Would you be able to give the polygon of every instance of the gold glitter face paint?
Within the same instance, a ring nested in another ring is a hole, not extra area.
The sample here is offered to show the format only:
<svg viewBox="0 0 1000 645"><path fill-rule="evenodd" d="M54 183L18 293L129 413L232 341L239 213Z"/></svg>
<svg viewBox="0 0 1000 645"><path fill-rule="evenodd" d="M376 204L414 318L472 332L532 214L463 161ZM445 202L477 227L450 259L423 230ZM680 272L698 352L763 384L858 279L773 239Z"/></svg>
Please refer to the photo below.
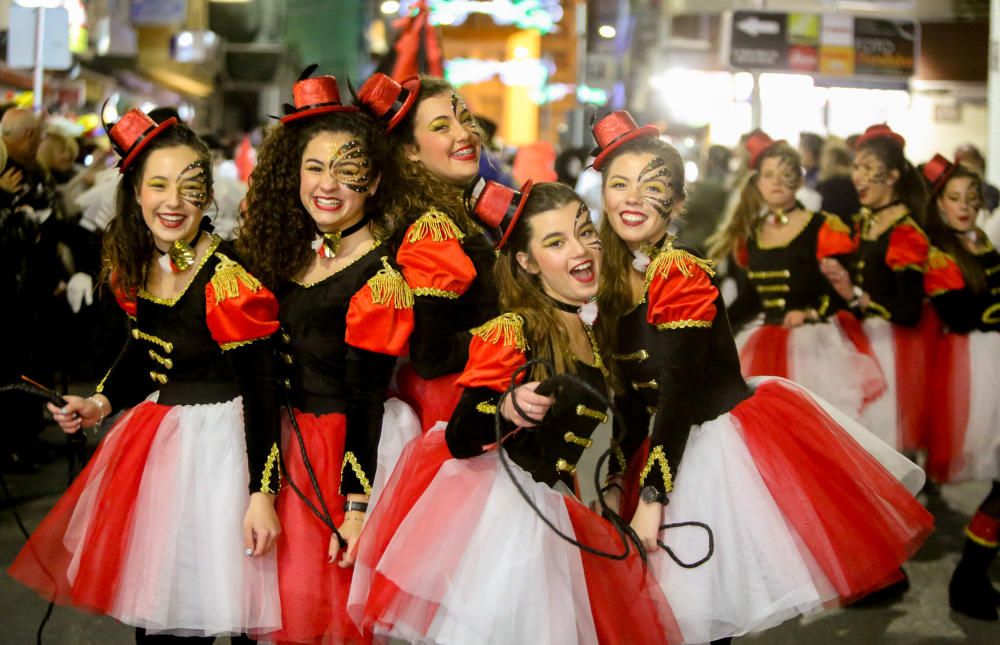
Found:
<svg viewBox="0 0 1000 645"><path fill-rule="evenodd" d="M639 174L637 181L641 197L650 204L661 217L668 218L672 211L673 202L671 198L665 196L668 190L672 191L673 187L667 170L666 163L662 158L654 156Z"/></svg>
<svg viewBox="0 0 1000 645"><path fill-rule="evenodd" d="M357 140L350 140L339 148L337 152L329 161L329 173L336 181L354 192L364 193L369 190L371 183L371 162L366 149Z"/></svg>
<svg viewBox="0 0 1000 645"><path fill-rule="evenodd" d="M451 98L452 111L457 121L469 132L481 140L484 138L483 133L477 121L463 100L458 94L453 92Z"/></svg>
<svg viewBox="0 0 1000 645"><path fill-rule="evenodd" d="M208 182L209 166L207 160L198 160L185 167L178 175L176 181L180 198L200 210L207 208L210 202L210 196L208 190Z"/></svg>

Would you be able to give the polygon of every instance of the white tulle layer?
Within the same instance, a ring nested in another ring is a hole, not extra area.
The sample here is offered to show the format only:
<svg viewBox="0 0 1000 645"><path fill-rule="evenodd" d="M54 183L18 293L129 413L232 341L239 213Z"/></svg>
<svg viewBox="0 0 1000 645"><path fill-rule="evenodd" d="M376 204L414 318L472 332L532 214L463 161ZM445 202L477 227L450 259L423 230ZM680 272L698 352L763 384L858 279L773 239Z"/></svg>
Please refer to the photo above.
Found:
<svg viewBox="0 0 1000 645"><path fill-rule="evenodd" d="M397 398L390 398L385 403L380 439L377 452L377 464L368 507L373 508L391 475L400 456L408 442L422 435L419 419L409 405Z"/></svg>
<svg viewBox="0 0 1000 645"><path fill-rule="evenodd" d="M879 364L883 367L886 388L882 395L865 407L861 415L861 423L883 441L893 447L898 447L902 444L898 428L897 397L897 382L895 370L895 343L892 323L879 318L868 318L863 321L863 328L870 342Z"/></svg>
<svg viewBox="0 0 1000 645"><path fill-rule="evenodd" d="M952 477L951 481L974 480L1000 480L1000 396L997 391L1000 384L1000 333L974 331L969 334L969 365L970 373L969 413L961 454L963 468Z"/></svg>

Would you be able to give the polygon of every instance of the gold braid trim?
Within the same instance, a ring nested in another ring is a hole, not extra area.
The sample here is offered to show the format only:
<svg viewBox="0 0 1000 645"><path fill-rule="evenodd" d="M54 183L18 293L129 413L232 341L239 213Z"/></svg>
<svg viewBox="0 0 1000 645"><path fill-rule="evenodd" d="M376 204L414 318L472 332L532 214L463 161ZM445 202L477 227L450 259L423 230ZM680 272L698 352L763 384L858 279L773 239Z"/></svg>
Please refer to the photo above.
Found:
<svg viewBox="0 0 1000 645"><path fill-rule="evenodd" d="M273 443L264 467L262 475L260 492L271 494L277 494L278 489L280 489L280 466L277 471L277 477L278 485L273 489L270 487L272 475L274 471L275 465L280 463L280 453L277 444Z"/></svg>
<svg viewBox="0 0 1000 645"><path fill-rule="evenodd" d="M873 301L870 301L866 309L866 313L871 312L874 316L882 318L886 320L891 320L891 313L881 305Z"/></svg>
<svg viewBox="0 0 1000 645"><path fill-rule="evenodd" d="M472 329L471 333L484 341L494 345L515 346L518 350L524 352L529 348L523 332L524 321L520 315L513 313L504 313L480 326Z"/></svg>
<svg viewBox="0 0 1000 645"><path fill-rule="evenodd" d="M995 324L1000 322L1000 303L996 303L986 309L981 316L982 322L988 324Z"/></svg>
<svg viewBox="0 0 1000 645"><path fill-rule="evenodd" d="M215 300L217 304L227 299L239 297L239 283L243 283L251 291L256 292L262 287L261 283L241 266L222 253L216 254L220 261L216 267L211 280L215 293Z"/></svg>
<svg viewBox="0 0 1000 645"><path fill-rule="evenodd" d="M825 317L829 309L830 303L830 296L826 294L820 295L820 302L819 307L817 311L820 317Z"/></svg>
<svg viewBox="0 0 1000 645"><path fill-rule="evenodd" d="M930 249L928 256L928 267L931 269L943 269L948 267L948 266L953 260L950 255L942 251L936 247L932 246Z"/></svg>
<svg viewBox="0 0 1000 645"><path fill-rule="evenodd" d="M355 476L362 486L365 495L371 495L371 486L369 481L355 455L351 451L347 451L344 456L341 472L341 495L342 491L343 472L349 463Z"/></svg>
<svg viewBox="0 0 1000 645"><path fill-rule="evenodd" d="M412 293L417 296L431 296L440 297L448 299L457 299L460 297L458 293L431 287L418 287L413 289L412 288Z"/></svg>
<svg viewBox="0 0 1000 645"><path fill-rule="evenodd" d="M664 492L671 492L673 487L672 475L668 463L661 445L657 445L652 450L640 475L640 487L644 485L646 478L650 472L654 464L658 464L662 470L663 476Z"/></svg>
<svg viewBox="0 0 1000 645"><path fill-rule="evenodd" d="M748 277L752 280L760 280L780 278L787 278L791 277L790 271L786 269L781 270L765 271L752 271L748 272Z"/></svg>
<svg viewBox="0 0 1000 645"><path fill-rule="evenodd" d="M593 409L581 404L580 404L575 407L575 412L577 416L589 417L603 423L607 422L608 418L607 414L601 411Z"/></svg>
<svg viewBox="0 0 1000 645"><path fill-rule="evenodd" d="M821 212L825 219L825 225L835 232L850 235L852 234L852 230L846 225L841 218L833 214L825 212Z"/></svg>
<svg viewBox="0 0 1000 645"><path fill-rule="evenodd" d="M150 334L143 332L137 328L133 328L131 334L134 339L147 341L160 347L167 353L172 353L173 345L172 343Z"/></svg>
<svg viewBox="0 0 1000 645"><path fill-rule="evenodd" d="M380 305L384 304L396 309L411 309L414 304L414 295L405 281L401 273L392 268L385 256L380 259L384 268L378 271L367 283L371 291L373 304Z"/></svg>
<svg viewBox="0 0 1000 645"><path fill-rule="evenodd" d="M712 321L706 321L696 320L690 319L673 321L657 324L657 330L668 330L690 328L712 328Z"/></svg>
<svg viewBox="0 0 1000 645"><path fill-rule="evenodd" d="M453 239L464 240L464 235L459 228L447 214L432 208L410 225L406 241L413 243L420 241L430 234L431 240L437 242Z"/></svg>
<svg viewBox="0 0 1000 645"><path fill-rule="evenodd" d="M651 282L656 275L660 275L665 279L669 277L670 271L676 267L684 277L690 277L694 274L690 265L694 264L703 270L711 277L715 277L714 263L710 260L700 258L686 251L673 248L672 240L668 240L663 249L650 264L646 271L645 284L647 290Z"/></svg>
<svg viewBox="0 0 1000 645"><path fill-rule="evenodd" d="M220 348L222 351L226 351L234 349L240 347L245 346L263 339L269 336L265 336L260 338L246 340L229 342L220 344Z"/></svg>
<svg viewBox="0 0 1000 645"><path fill-rule="evenodd" d="M995 266L987 268L984 271L987 276L990 276L998 272L1000 272L1000 265L995 265Z"/></svg>
<svg viewBox="0 0 1000 645"><path fill-rule="evenodd" d="M479 412L489 415L495 415L497 410L497 406L486 401L482 401L477 404L475 409Z"/></svg>
<svg viewBox="0 0 1000 645"><path fill-rule="evenodd" d="M620 470L619 473L624 473L627 469L627 462L619 444L612 440L612 445L613 455Z"/></svg>

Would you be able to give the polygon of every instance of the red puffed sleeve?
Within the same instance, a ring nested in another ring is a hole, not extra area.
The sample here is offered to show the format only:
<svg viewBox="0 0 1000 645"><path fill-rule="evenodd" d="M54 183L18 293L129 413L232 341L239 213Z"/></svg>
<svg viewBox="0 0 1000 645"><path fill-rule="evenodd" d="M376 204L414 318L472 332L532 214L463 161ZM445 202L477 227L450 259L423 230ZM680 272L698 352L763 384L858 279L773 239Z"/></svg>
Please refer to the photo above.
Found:
<svg viewBox="0 0 1000 645"><path fill-rule="evenodd" d="M750 260L749 257L749 252L746 240L742 239L737 245L733 253L733 258L738 265L744 269L748 269Z"/></svg>
<svg viewBox="0 0 1000 645"><path fill-rule="evenodd" d="M432 209L418 219L408 228L395 258L415 296L434 296L454 299L465 293L476 277L476 270L471 260L465 253L460 241L465 237L456 224L445 214Z"/></svg>
<svg viewBox="0 0 1000 645"><path fill-rule="evenodd" d="M950 291L957 291L965 288L965 282L958 264L951 256L935 247L931 247L928 256L928 267L924 277L924 285L925 293L931 297Z"/></svg>
<svg viewBox="0 0 1000 645"><path fill-rule="evenodd" d="M834 256L854 254L855 245L851 229L838 217L834 215L823 213L824 221L819 230L818 235L816 255L817 259L821 259Z"/></svg>
<svg viewBox="0 0 1000 645"><path fill-rule="evenodd" d="M378 271L351 299L346 318L346 342L351 346L377 353L398 356L405 354L408 349L408 341L414 325L413 305L414 301L413 294L402 275L390 265L386 257L380 258L384 268Z"/></svg>
<svg viewBox="0 0 1000 645"><path fill-rule="evenodd" d="M211 278L205 289L207 325L213 338L224 351L270 336L278 329L278 304L274 295L240 265L222 253L215 253L219 261Z"/></svg>
<svg viewBox="0 0 1000 645"><path fill-rule="evenodd" d="M700 327L711 327L717 313L714 303L719 294L710 279L714 274L712 262L697 257L683 250L669 248L661 252L647 270L647 321L661 330Z"/></svg>
<svg viewBox="0 0 1000 645"><path fill-rule="evenodd" d="M894 270L914 269L923 271L927 262L930 244L924 232L913 222L907 219L896 225L890 235L886 257L886 264Z"/></svg>
<svg viewBox="0 0 1000 645"><path fill-rule="evenodd" d="M526 363L526 355L527 345L523 330L523 320L519 315L512 313L505 313L472 330L468 361L457 382L459 386L470 388L484 387L500 392L506 391L515 370Z"/></svg>
<svg viewBox="0 0 1000 645"><path fill-rule="evenodd" d="M136 316L137 306L136 295L135 291L128 292L119 285L116 277L113 273L111 279L111 287L117 304L129 317L134 319Z"/></svg>

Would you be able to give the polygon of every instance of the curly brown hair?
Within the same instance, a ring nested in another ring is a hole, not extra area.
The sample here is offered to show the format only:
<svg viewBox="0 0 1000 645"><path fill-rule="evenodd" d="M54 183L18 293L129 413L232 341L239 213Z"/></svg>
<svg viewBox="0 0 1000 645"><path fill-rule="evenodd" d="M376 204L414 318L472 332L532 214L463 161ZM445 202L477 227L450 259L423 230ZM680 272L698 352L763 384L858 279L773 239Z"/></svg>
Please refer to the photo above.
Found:
<svg viewBox="0 0 1000 645"><path fill-rule="evenodd" d="M138 193L147 161L153 152L160 149L182 146L192 149L205 164L205 184L211 201L213 183L212 178L211 155L207 145L186 125L178 123L163 131L153 139L122 174L116 190L115 215L109 224L103 238L103 261L101 280L111 280L115 288L127 294L133 294L145 284L146 270L152 259L155 247L152 235L143 218L142 210L138 200Z"/></svg>
<svg viewBox="0 0 1000 645"><path fill-rule="evenodd" d="M383 166L386 147L382 133L372 118L365 114L356 112L335 112L273 126L260 149L257 164L250 178L243 217L237 242L237 249L256 277L272 288L300 273L306 268L313 256L310 245L316 234L316 225L300 200L300 163L306 147L313 138L325 132L347 132L356 137L367 150L372 164L373 181ZM369 226L376 237L384 239L388 234L388 227L373 198L368 198L364 207L370 222Z"/></svg>
<svg viewBox="0 0 1000 645"><path fill-rule="evenodd" d="M378 206L385 214L390 226L394 232L405 228L432 207L448 215L466 235L478 231L478 227L468 215L463 202L463 187L444 182L418 162L411 161L406 155L406 146L416 146L415 131L415 116L419 106L425 99L456 92L452 85L441 78L421 75L418 98L406 115L388 136L390 150L383 172L383 185L393 189L380 191L376 197Z"/></svg>

